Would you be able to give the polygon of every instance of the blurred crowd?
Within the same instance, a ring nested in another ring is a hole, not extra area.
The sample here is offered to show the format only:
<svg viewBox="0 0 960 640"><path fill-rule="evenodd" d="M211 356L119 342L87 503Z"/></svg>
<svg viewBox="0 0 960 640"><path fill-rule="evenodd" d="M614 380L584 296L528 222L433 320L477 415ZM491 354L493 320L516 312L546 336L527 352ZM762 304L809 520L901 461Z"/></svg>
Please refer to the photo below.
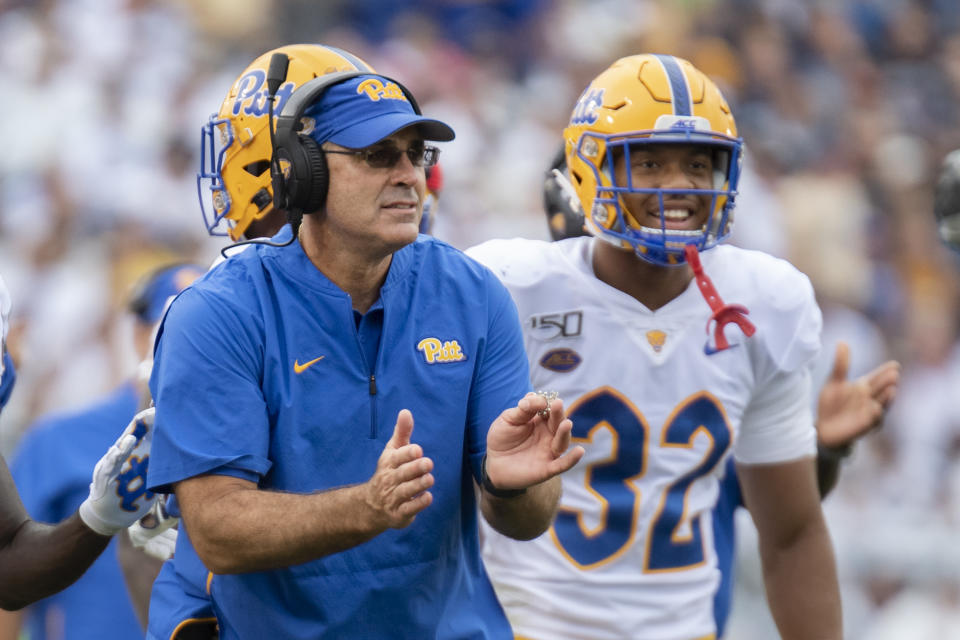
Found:
<svg viewBox="0 0 960 640"><path fill-rule="evenodd" d="M837 340L851 343L855 376L892 357L903 362L903 385L884 426L857 445L826 508L843 583L848 638L960 638L960 552L953 542L960 533L960 353L957 344L960 261L938 243L932 217L932 186L941 157L960 145L960 4L953 0L426 0L205 0L8 0L0 3L0 270L13 294L15 326L9 344L20 362L18 389L0 424L0 451L9 455L25 429L42 413L77 407L114 387L136 369L122 307L132 282L151 267L179 258L208 264L227 239L207 237L197 201L200 126L219 105L236 74L261 52L286 42L317 42L346 48L410 87L427 113L452 124L458 139L442 147L445 188L434 233L462 249L491 237L549 238L540 202L542 178L574 102L590 78L621 55L649 51L684 56L717 80L731 104L749 153L737 211L735 242L788 258L812 278L825 319L822 377L826 376ZM743 519L739 586L729 636L743 640L770 638L748 519Z"/></svg>

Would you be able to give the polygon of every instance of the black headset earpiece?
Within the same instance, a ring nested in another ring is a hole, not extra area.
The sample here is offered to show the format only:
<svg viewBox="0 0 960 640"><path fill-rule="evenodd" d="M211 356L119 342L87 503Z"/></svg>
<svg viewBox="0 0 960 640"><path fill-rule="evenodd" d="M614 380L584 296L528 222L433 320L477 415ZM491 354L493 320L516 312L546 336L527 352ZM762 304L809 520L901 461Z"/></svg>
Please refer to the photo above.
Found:
<svg viewBox="0 0 960 640"><path fill-rule="evenodd" d="M307 108L320 98L325 90L332 85L362 74L351 71L326 74L309 81L299 88L290 96L276 122L276 130L272 164L274 195L274 206L297 216L319 210L325 202L328 184L328 172L325 158L317 143L307 135L301 134L303 115Z"/></svg>
<svg viewBox="0 0 960 640"><path fill-rule="evenodd" d="M329 175L325 156L316 141L308 135L301 133L303 125L302 120L306 110L320 99L325 91L331 86L360 75L370 75L369 71L332 72L313 79L301 86L290 96L276 122L274 157L271 167L275 207L291 212L307 214L320 210L325 204L329 181ZM420 115L421 111L414 97L401 83L385 76L380 76L398 85L407 98L416 114Z"/></svg>

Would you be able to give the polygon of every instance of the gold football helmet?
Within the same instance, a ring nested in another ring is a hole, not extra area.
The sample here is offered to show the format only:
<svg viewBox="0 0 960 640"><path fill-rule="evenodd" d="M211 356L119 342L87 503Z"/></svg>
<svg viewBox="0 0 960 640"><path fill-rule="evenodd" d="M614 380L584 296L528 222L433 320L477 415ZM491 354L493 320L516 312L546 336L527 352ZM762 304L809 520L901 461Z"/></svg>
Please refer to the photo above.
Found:
<svg viewBox="0 0 960 640"><path fill-rule="evenodd" d="M297 88L319 76L338 71L375 71L365 61L343 50L323 45L300 44L284 46L264 53L246 68L233 84L218 113L212 115L202 130L201 165L197 180L200 202L206 228L211 235L229 235L233 241L241 240L250 224L268 215L274 209L270 169L272 150L269 130L266 77L272 55L281 51L289 57L286 79L277 91L274 113L280 114L285 103ZM212 197L212 212L207 210L203 185L207 181ZM224 218L228 221L226 230L222 224Z"/></svg>
<svg viewBox="0 0 960 640"><path fill-rule="evenodd" d="M731 229L736 191L740 173L742 146L730 108L716 85L688 61L671 56L645 54L621 58L594 79L578 100L564 134L566 159L571 182L582 206L588 231L625 248L631 248L640 257L656 264L677 265L685 262L684 246L692 243L700 251L710 248L728 236ZM613 167L613 153L622 153L628 162L633 145L672 144L709 146L713 159L713 188L692 190L636 188L629 184L617 184ZM700 230L668 229L663 204L663 196L681 193L711 196L710 215ZM660 226L655 228L640 224L626 207L622 195L628 193L656 193L660 201Z"/></svg>

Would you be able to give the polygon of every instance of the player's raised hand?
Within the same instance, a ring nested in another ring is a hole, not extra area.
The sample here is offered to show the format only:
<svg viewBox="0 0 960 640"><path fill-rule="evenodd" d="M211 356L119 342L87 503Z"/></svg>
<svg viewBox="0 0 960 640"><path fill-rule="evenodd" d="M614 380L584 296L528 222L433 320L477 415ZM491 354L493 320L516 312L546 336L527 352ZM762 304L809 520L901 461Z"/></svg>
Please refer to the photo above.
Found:
<svg viewBox="0 0 960 640"><path fill-rule="evenodd" d="M895 397L900 377L900 364L895 361L887 361L863 376L851 381L847 380L850 358L850 347L842 341L837 346L833 368L819 395L817 427L819 442L830 447L841 447L852 442L880 424L888 407Z"/></svg>
<svg viewBox="0 0 960 640"><path fill-rule="evenodd" d="M491 425L487 438L486 473L491 483L498 489L523 489L544 481L573 467L583 457L584 449L580 445L569 448L572 422L565 417L562 400L556 398L549 400L542 394L528 393L515 407L504 411Z"/></svg>
<svg viewBox="0 0 960 640"><path fill-rule="evenodd" d="M156 498L146 487L146 476L153 433L154 409L150 408L137 414L124 430L118 439L95 466L88 496L79 508L79 516L89 528L102 535L112 535L128 527L151 510Z"/></svg>
<svg viewBox="0 0 960 640"><path fill-rule="evenodd" d="M368 506L376 512L385 526L389 528L403 528L412 523L416 515L432 504L432 494L428 491L434 483L432 459L425 457L420 445L410 443L414 424L411 411L404 409L399 412L393 435L380 455L375 473L366 484L365 498Z"/></svg>

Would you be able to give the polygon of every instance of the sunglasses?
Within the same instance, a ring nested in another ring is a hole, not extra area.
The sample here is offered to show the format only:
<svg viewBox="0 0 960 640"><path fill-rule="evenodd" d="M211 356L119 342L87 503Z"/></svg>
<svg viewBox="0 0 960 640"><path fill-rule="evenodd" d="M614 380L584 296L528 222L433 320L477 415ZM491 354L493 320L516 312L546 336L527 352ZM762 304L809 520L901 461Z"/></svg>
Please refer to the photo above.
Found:
<svg viewBox="0 0 960 640"><path fill-rule="evenodd" d="M439 157L440 149L434 146L411 146L404 150L392 145L381 145L358 150L340 150L322 149L323 153L328 153L358 156L372 169L393 168L405 153L412 165L416 167L432 167L436 165Z"/></svg>

